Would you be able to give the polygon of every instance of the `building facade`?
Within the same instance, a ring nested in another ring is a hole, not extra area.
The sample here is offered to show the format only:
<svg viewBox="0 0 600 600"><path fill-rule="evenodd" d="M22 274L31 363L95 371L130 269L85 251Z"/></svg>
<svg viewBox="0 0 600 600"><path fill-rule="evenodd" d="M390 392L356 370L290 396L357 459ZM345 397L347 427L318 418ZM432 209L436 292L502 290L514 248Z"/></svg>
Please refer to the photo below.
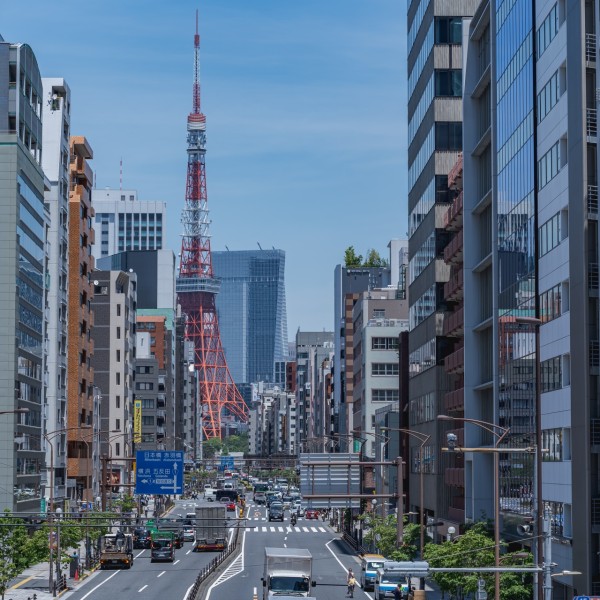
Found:
<svg viewBox="0 0 600 600"><path fill-rule="evenodd" d="M95 220L95 227L98 233L98 240L93 252L95 258L103 257L130 250L159 250L163 248L164 232L166 212L166 203L161 201L138 201L137 196L137 190L93 189L93 202L96 213Z"/></svg>
<svg viewBox="0 0 600 600"><path fill-rule="evenodd" d="M94 370L93 366L94 342L92 335L94 320L92 303L94 294L93 278L95 265L91 250L95 241L92 223L94 214L91 204L91 191L93 183L93 175L89 161L94 156L86 137L73 135L70 139L70 175L68 254L69 269L68 282L68 315L67 428L66 434L67 444L67 482L78 500L91 500L92 458L88 451L91 432L83 432L83 429L94 429Z"/></svg>
<svg viewBox="0 0 600 600"><path fill-rule="evenodd" d="M285 286L285 252L281 250L212 251L214 273L221 281L220 291L216 298L221 337L231 375L241 392L246 389L245 400L249 402L249 384L260 381L274 383L277 376L275 370L276 364L287 360L287 320Z"/></svg>
<svg viewBox="0 0 600 600"><path fill-rule="evenodd" d="M25 413L3 415L0 419L0 478L3 482L0 492L0 509L24 512L39 512L43 493L49 501L53 495L50 486L58 482L47 481L43 491L41 474L45 466L45 451L49 442L43 440L44 390L44 312L47 259L45 232L49 217L44 205L45 184L41 161L42 153L42 117L43 86L35 55L28 45L7 43L0 39L0 177L4 183L0 187L0 204L3 216L0 226L0 242L2 246L2 259L0 263L0 278L4 283L0 291L0 320L2 364L0 371L0 411L29 410Z"/></svg>
<svg viewBox="0 0 600 600"><path fill-rule="evenodd" d="M100 442L102 454L108 457L107 472L109 480L103 482L103 505L106 501L107 485L114 491L121 491L120 487L130 483L131 461L125 460L132 457L133 410L134 388L136 324L136 277L134 273L126 273L119 271L95 271L93 275L94 296L92 302L92 308L94 312L94 325L92 336L94 343L94 353L92 360L96 385L101 391L100 421L101 425Z"/></svg>
<svg viewBox="0 0 600 600"><path fill-rule="evenodd" d="M413 428L439 443L444 430L438 426L436 415L443 413L443 399L450 386L443 361L453 345L442 333L444 313L447 309L444 297L444 285L450 281L450 268L442 257L450 235L444 228L444 216L457 193L448 188L447 176L462 149L462 19L473 14L478 0L443 0L436 2L413 0L408 5L408 137L409 283L409 356L410 370L409 399L412 411L421 416ZM450 501L439 473L441 454L436 459L435 469L425 474L425 514L436 519L446 512ZM411 454L419 445L419 440L410 438ZM410 497L411 505L419 504L420 499Z"/></svg>

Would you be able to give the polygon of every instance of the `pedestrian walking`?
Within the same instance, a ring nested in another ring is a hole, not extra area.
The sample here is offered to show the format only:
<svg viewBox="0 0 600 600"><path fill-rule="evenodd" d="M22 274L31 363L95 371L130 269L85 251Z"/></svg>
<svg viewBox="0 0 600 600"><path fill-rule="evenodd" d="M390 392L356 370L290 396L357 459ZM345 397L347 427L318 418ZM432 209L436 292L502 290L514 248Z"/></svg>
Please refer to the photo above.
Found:
<svg viewBox="0 0 600 600"><path fill-rule="evenodd" d="M394 594L394 600L403 600L403 592L401 583L398 583L396 587L393 592Z"/></svg>

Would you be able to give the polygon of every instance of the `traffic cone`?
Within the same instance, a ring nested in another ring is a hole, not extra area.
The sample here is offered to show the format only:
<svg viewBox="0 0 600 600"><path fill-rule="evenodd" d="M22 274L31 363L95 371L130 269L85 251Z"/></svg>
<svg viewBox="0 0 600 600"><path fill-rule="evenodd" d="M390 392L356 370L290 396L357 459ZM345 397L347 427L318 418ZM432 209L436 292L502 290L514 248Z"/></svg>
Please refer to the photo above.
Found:
<svg viewBox="0 0 600 600"><path fill-rule="evenodd" d="M74 577L74 581L78 581L79 579L79 569L76 569L75 572Z"/></svg>

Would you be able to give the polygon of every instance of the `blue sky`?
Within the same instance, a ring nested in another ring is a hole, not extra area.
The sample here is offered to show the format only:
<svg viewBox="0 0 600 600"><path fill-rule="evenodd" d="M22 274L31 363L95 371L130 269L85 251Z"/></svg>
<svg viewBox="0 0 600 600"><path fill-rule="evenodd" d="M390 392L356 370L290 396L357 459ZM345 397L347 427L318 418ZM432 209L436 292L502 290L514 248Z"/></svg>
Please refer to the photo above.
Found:
<svg viewBox="0 0 600 600"><path fill-rule="evenodd" d="M168 202L167 243L178 254L180 245L180 214L185 194L186 158L186 119L192 104L193 46L196 7L200 8L202 108L207 118L207 181L213 250L234 250L277 247L286 251L286 282L289 335L291 340L297 331L333 329L333 271L350 244L363 256L372 247L386 257L388 239L406 236L406 48L405 3L394 0L235 0L170 1L158 0L15 1L0 2L0 33L7 41L28 43L35 51L43 77L64 77L72 91L72 135L85 135L93 147L97 187L119 187L119 161L123 159L123 188L137 189L141 200L164 200Z"/></svg>

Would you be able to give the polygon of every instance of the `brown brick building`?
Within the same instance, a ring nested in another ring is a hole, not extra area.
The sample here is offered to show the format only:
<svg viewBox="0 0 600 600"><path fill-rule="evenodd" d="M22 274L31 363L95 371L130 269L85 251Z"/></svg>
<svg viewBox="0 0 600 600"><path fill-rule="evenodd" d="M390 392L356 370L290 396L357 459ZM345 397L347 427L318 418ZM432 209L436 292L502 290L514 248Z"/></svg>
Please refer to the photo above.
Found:
<svg viewBox="0 0 600 600"><path fill-rule="evenodd" d="M94 374L91 362L94 346L90 331L93 324L91 301L93 290L92 272L95 265L91 250L94 239L92 220L94 213L91 204L91 195L93 176L89 161L94 156L86 137L74 136L70 138L70 182L69 205L69 242L68 343L67 426L67 478L76 481L77 499L91 500L92 464L91 450L93 443L91 432L94 415L94 400L93 396Z"/></svg>

